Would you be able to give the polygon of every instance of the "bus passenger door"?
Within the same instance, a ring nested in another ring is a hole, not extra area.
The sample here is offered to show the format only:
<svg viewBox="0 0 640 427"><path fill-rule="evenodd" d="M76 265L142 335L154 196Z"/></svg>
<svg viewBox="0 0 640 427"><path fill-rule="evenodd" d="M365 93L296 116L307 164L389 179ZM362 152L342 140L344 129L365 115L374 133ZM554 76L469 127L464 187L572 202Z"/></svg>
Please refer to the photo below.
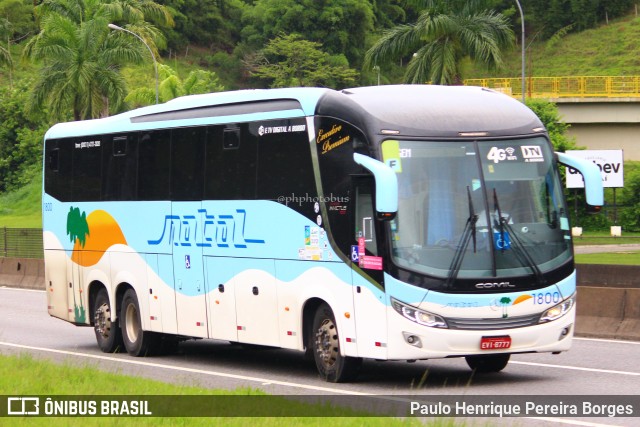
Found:
<svg viewBox="0 0 640 427"><path fill-rule="evenodd" d="M173 202L172 207L172 214L174 218L173 259L174 281L176 300L176 313L178 334L204 338L208 338L206 292L204 278L204 271L202 251L203 221L201 217L201 202Z"/></svg>
<svg viewBox="0 0 640 427"><path fill-rule="evenodd" d="M354 227L355 233L353 237L351 261L353 266L352 271L354 305L358 353L362 357L386 359L387 355L387 314L383 284L383 263L379 250L379 243L376 230L378 226L374 208L374 181L368 177L354 177L354 198L351 210L354 216ZM353 254L357 249L357 257Z"/></svg>

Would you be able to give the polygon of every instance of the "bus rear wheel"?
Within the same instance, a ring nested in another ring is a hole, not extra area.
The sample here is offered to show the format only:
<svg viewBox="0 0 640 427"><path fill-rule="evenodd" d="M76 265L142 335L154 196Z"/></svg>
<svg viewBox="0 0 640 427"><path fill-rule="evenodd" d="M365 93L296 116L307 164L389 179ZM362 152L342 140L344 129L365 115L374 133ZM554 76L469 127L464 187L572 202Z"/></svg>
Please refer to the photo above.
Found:
<svg viewBox="0 0 640 427"><path fill-rule="evenodd" d="M152 332L143 331L141 322L140 309L136 293L132 288L125 292L122 302L120 319L123 343L126 349L129 354L136 357L149 355L154 353L157 349L158 345L158 336Z"/></svg>
<svg viewBox="0 0 640 427"><path fill-rule="evenodd" d="M350 357L340 355L340 348L339 337L334 315L328 305L323 303L317 308L314 318L310 346L313 350L314 357L317 368L322 378L329 382L344 382L354 380L358 375L362 362L361 358Z"/></svg>
<svg viewBox="0 0 640 427"><path fill-rule="evenodd" d="M465 358L469 367L477 373L493 373L502 371L507 365L510 359L510 354L495 354L493 355L482 355L466 356Z"/></svg>
<svg viewBox="0 0 640 427"><path fill-rule="evenodd" d="M95 299L93 308L94 322L94 329L98 345L103 352L108 353L113 353L119 351L122 347L122 335L117 321L111 321L111 307L108 295L107 290L103 288L98 291Z"/></svg>

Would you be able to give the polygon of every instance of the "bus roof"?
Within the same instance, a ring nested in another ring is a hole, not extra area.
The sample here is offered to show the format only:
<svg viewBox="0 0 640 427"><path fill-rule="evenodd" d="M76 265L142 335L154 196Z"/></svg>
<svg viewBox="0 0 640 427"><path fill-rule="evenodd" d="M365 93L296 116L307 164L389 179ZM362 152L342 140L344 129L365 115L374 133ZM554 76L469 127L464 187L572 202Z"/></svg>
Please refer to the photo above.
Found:
<svg viewBox="0 0 640 427"><path fill-rule="evenodd" d="M230 91L179 97L165 103L136 109L106 118L62 123L57 124L48 130L45 139L68 137L139 130L198 125L206 123L213 124L211 117L219 117L218 123L238 122L247 120L243 115L252 114L252 120L309 116L314 114L318 99L331 89L319 88L284 88L282 89L263 89Z"/></svg>
<svg viewBox="0 0 640 427"><path fill-rule="evenodd" d="M358 117L348 117L356 115L364 122L364 127L372 132L380 134L382 130L397 131L400 136L458 137L462 133L471 133L486 132L488 136L501 136L524 135L540 132L544 127L538 117L526 106L511 97L485 88L464 86L408 85L389 85L387 86L363 87L344 90L336 97L336 93L325 95L316 113L344 117L351 122L358 122ZM358 108L352 107L347 104L356 104ZM354 102L347 102L342 98L347 98Z"/></svg>
<svg viewBox="0 0 640 427"><path fill-rule="evenodd" d="M399 136L457 137L460 133L487 132L489 136L523 135L533 133L534 128L543 128L542 124L532 111L518 101L508 96L479 87L420 85L389 85L355 88L339 91L323 88L298 88L241 90L180 97L162 104L140 108L106 118L57 124L47 131L46 139L153 129L310 116L316 114L337 117L364 127L369 134L380 134L382 130L397 131Z"/></svg>

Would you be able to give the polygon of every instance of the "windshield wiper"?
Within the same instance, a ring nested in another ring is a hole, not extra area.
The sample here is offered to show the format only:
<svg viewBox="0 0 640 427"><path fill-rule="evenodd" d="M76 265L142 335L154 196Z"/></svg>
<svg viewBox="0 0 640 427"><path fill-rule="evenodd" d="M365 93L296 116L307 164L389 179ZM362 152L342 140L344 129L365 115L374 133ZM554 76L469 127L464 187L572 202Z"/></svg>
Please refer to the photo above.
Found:
<svg viewBox="0 0 640 427"><path fill-rule="evenodd" d="M509 224L510 217L503 217L499 204L497 193L494 187L493 192L494 205L498 215L498 222L500 230L500 238L503 243L501 249L504 253L507 245L505 241L504 231L506 227L509 234L509 239L517 244L511 246L521 264L531 269L539 286L543 286L547 283L541 271L514 230Z"/></svg>
<svg viewBox="0 0 640 427"><path fill-rule="evenodd" d="M457 277L470 239L473 239L473 249L475 254L477 241L476 238L476 225L478 218L478 216L475 211L469 186L467 186L468 201L469 209L469 216L467 220L459 243L449 268L449 273L445 285L449 289Z"/></svg>

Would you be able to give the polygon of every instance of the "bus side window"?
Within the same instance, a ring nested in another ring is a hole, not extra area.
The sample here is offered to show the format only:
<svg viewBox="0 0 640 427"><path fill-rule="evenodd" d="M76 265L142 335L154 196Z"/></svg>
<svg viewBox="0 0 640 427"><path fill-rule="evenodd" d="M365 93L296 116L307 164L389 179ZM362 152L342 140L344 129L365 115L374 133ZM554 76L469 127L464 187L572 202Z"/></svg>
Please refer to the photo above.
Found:
<svg viewBox="0 0 640 427"><path fill-rule="evenodd" d="M45 192L51 196L61 201L67 201L71 200L72 192L71 180L73 179L72 174L72 151L74 144L73 140L69 139L51 140L46 141L46 157L47 161L45 171Z"/></svg>
<svg viewBox="0 0 640 427"><path fill-rule="evenodd" d="M139 137L138 162L138 196L139 200L170 200L170 170L171 166L170 157L170 131L165 130L141 133Z"/></svg>
<svg viewBox="0 0 640 427"><path fill-rule="evenodd" d="M86 137L82 138L77 138L73 141L72 156L72 199L78 202L85 201L97 201L101 200L101 194L102 174L101 161L102 147L98 140L94 137Z"/></svg>
<svg viewBox="0 0 640 427"><path fill-rule="evenodd" d="M48 169L52 172L58 172L59 170L59 148L55 148L49 152L48 159Z"/></svg>
<svg viewBox="0 0 640 427"><path fill-rule="evenodd" d="M103 149L102 164L103 162L102 196L102 200L107 201L121 201L134 200L136 196L137 156L137 140L135 135L120 135L118 136L107 136L102 138Z"/></svg>
<svg viewBox="0 0 640 427"><path fill-rule="evenodd" d="M256 138L249 135L246 124L223 125L209 126L207 130L207 136L205 152L204 200L253 200L256 196L257 144Z"/></svg>
<svg viewBox="0 0 640 427"><path fill-rule="evenodd" d="M193 200L201 200L203 196L204 178L204 145L206 137L206 128L200 127L188 128L173 129L171 138L172 152L171 163L171 194L172 200L182 201Z"/></svg>

